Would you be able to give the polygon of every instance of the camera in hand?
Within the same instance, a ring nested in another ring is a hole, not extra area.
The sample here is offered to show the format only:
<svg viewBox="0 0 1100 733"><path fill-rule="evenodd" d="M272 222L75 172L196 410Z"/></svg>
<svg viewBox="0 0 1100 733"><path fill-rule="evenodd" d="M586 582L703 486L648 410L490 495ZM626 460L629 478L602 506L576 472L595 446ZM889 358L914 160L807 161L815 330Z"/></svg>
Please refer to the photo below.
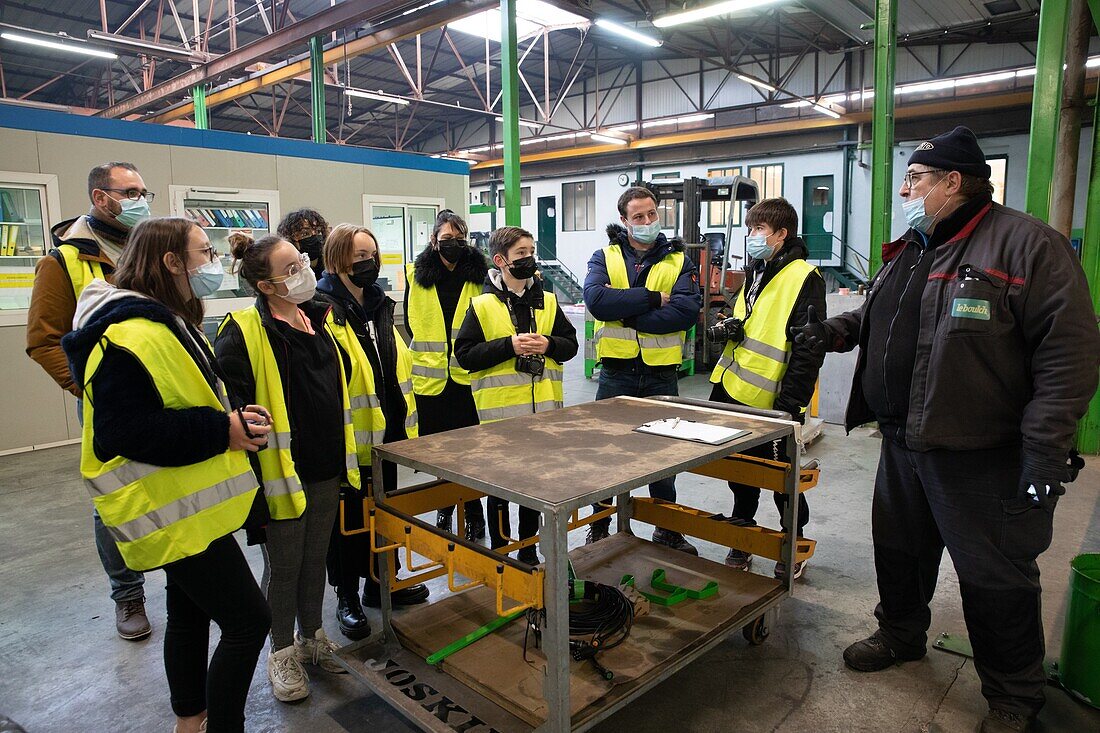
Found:
<svg viewBox="0 0 1100 733"><path fill-rule="evenodd" d="M733 317L728 317L707 328L706 333L708 340L719 343L723 343L727 341L731 341L735 343L739 343L744 340L745 336L744 327L744 322L740 319Z"/></svg>
<svg viewBox="0 0 1100 733"><path fill-rule="evenodd" d="M545 356L540 354L532 354L528 355L516 356L516 371L519 372L529 374L536 377L542 376L545 368Z"/></svg>

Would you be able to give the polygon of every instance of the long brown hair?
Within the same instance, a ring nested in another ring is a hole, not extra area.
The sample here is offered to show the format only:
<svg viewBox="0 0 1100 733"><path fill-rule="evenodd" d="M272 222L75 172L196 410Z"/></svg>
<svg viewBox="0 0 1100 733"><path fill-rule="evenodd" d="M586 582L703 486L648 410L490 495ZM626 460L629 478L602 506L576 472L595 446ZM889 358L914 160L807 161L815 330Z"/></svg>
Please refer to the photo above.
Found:
<svg viewBox="0 0 1100 733"><path fill-rule="evenodd" d="M188 259L186 250L191 229L197 226L193 221L180 217L148 218L138 223L130 232L114 273L114 283L117 287L134 291L155 299L196 327L201 327L204 310L202 299L192 296L188 297L180 292L175 277L164 264L164 254L171 252L178 258L182 266L186 267Z"/></svg>
<svg viewBox="0 0 1100 733"><path fill-rule="evenodd" d="M376 248L373 258L381 268L381 256L377 246L377 239L369 228L347 223L335 226L325 241L322 257L328 272L335 274L350 272L353 264L354 250L354 238L359 234L366 234L375 242Z"/></svg>

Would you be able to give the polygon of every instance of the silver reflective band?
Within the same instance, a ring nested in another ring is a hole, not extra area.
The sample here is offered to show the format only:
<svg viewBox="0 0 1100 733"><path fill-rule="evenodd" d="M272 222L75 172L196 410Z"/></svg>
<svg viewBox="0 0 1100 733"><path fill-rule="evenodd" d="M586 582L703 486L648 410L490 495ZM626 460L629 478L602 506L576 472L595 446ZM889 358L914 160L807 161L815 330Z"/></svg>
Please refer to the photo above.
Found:
<svg viewBox="0 0 1100 733"><path fill-rule="evenodd" d="M379 445L383 443L384 439L384 430L376 431L355 431L355 440L358 445Z"/></svg>
<svg viewBox="0 0 1100 733"><path fill-rule="evenodd" d="M266 497L269 498L282 495L290 495L303 492L303 487L297 476L291 476L286 478L280 478L264 479L263 483Z"/></svg>
<svg viewBox="0 0 1100 733"><path fill-rule="evenodd" d="M746 337L739 345L739 347L781 363L786 363L789 357L789 353L758 340Z"/></svg>
<svg viewBox="0 0 1100 733"><path fill-rule="evenodd" d="M506 374L483 377L473 380L471 386L473 390L477 390L493 388L501 388L517 386L530 386L533 380L532 375L524 373L515 372Z"/></svg>
<svg viewBox="0 0 1100 733"><path fill-rule="evenodd" d="M643 336L638 339L640 347L653 349L662 348L681 348L682 342L678 334L661 334L663 335Z"/></svg>
<svg viewBox="0 0 1100 733"><path fill-rule="evenodd" d="M450 337L452 341L457 340L457 338L459 334L460 329L458 329L452 328L450 332Z"/></svg>
<svg viewBox="0 0 1100 733"><path fill-rule="evenodd" d="M492 408L479 409L478 414L481 421L495 421L533 414L532 406L528 403Z"/></svg>
<svg viewBox="0 0 1100 733"><path fill-rule="evenodd" d="M731 359L724 356L719 359L718 365L747 383L772 393L777 393L780 386L779 382L766 379L766 378L747 369L742 367Z"/></svg>
<svg viewBox="0 0 1100 733"><path fill-rule="evenodd" d="M380 408L380 402L376 394L368 394L366 395L359 395L351 398L350 405L353 410L367 408Z"/></svg>
<svg viewBox="0 0 1100 733"><path fill-rule="evenodd" d="M417 426L418 419L418 415L416 410L407 415L404 426L408 430L413 428Z"/></svg>
<svg viewBox="0 0 1100 733"><path fill-rule="evenodd" d="M440 353L446 353L447 349L447 342L441 342L417 341L413 340L409 347L411 351L425 353L433 352Z"/></svg>
<svg viewBox="0 0 1100 733"><path fill-rule="evenodd" d="M347 470L349 471L358 470L358 454L356 453L346 454L346 458L345 465Z"/></svg>
<svg viewBox="0 0 1100 733"><path fill-rule="evenodd" d="M106 495L123 488L148 476L160 470L160 467L134 461L130 461L98 477L86 480L98 495Z"/></svg>
<svg viewBox="0 0 1100 733"><path fill-rule="evenodd" d="M412 368L412 375L417 376L434 379L447 379L448 375L447 369L443 368L435 368L414 364Z"/></svg>
<svg viewBox="0 0 1100 733"><path fill-rule="evenodd" d="M606 325L595 331L593 339L598 340L605 337L633 341L637 340L637 331L631 328L610 326Z"/></svg>
<svg viewBox="0 0 1100 733"><path fill-rule="evenodd" d="M543 401L535 404L534 408L536 413L544 412L563 408L563 402L559 401Z"/></svg>
<svg viewBox="0 0 1100 733"><path fill-rule="evenodd" d="M399 383L399 387L401 391L404 395L408 395L413 389L411 380L406 380Z"/></svg>
<svg viewBox="0 0 1100 733"><path fill-rule="evenodd" d="M267 434L269 447L273 447L278 450L290 450L291 444L291 432L272 432Z"/></svg>
<svg viewBox="0 0 1100 733"><path fill-rule="evenodd" d="M108 528L113 538L121 542L130 542L138 540L174 523L255 489L257 485L255 478L250 470L239 475L188 495L120 525Z"/></svg>

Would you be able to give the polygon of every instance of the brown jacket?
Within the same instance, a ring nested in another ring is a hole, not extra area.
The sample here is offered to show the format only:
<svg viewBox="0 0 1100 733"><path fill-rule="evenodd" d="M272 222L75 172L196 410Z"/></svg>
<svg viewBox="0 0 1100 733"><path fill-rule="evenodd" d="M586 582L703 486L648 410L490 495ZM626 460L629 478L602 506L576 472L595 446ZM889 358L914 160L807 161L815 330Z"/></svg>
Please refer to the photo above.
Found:
<svg viewBox="0 0 1100 733"><path fill-rule="evenodd" d="M103 263L106 278L111 281L114 264L101 250L101 237L88 225L86 215L59 223L51 230L54 248L37 263L28 315L26 352L34 360L64 389L79 397L82 393L72 378L67 359L61 347L61 338L73 329L73 320L76 308L76 295L70 278L57 247L63 244L75 245L79 250L79 259Z"/></svg>

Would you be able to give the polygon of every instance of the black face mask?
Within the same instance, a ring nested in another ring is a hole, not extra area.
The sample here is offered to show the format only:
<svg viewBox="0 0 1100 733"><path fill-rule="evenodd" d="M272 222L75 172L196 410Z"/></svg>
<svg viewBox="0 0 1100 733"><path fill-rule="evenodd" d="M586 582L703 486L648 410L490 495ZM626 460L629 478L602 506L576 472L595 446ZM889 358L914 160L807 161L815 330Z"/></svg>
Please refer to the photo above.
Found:
<svg viewBox="0 0 1100 733"><path fill-rule="evenodd" d="M300 251L306 253L312 259L320 259L325 238L319 235L312 235L298 241L298 247Z"/></svg>
<svg viewBox="0 0 1100 733"><path fill-rule="evenodd" d="M509 265L509 271L512 276L519 280L526 280L534 276L537 268L536 260L534 256L527 256L513 261Z"/></svg>
<svg viewBox="0 0 1100 733"><path fill-rule="evenodd" d="M372 258L370 259L357 262L353 265L352 270L348 277L351 283L360 288L365 288L369 287L375 283L379 274L379 267L378 262Z"/></svg>
<svg viewBox="0 0 1100 733"><path fill-rule="evenodd" d="M440 255L449 262L456 263L468 249L468 244L466 239L448 239L438 241L439 251Z"/></svg>

